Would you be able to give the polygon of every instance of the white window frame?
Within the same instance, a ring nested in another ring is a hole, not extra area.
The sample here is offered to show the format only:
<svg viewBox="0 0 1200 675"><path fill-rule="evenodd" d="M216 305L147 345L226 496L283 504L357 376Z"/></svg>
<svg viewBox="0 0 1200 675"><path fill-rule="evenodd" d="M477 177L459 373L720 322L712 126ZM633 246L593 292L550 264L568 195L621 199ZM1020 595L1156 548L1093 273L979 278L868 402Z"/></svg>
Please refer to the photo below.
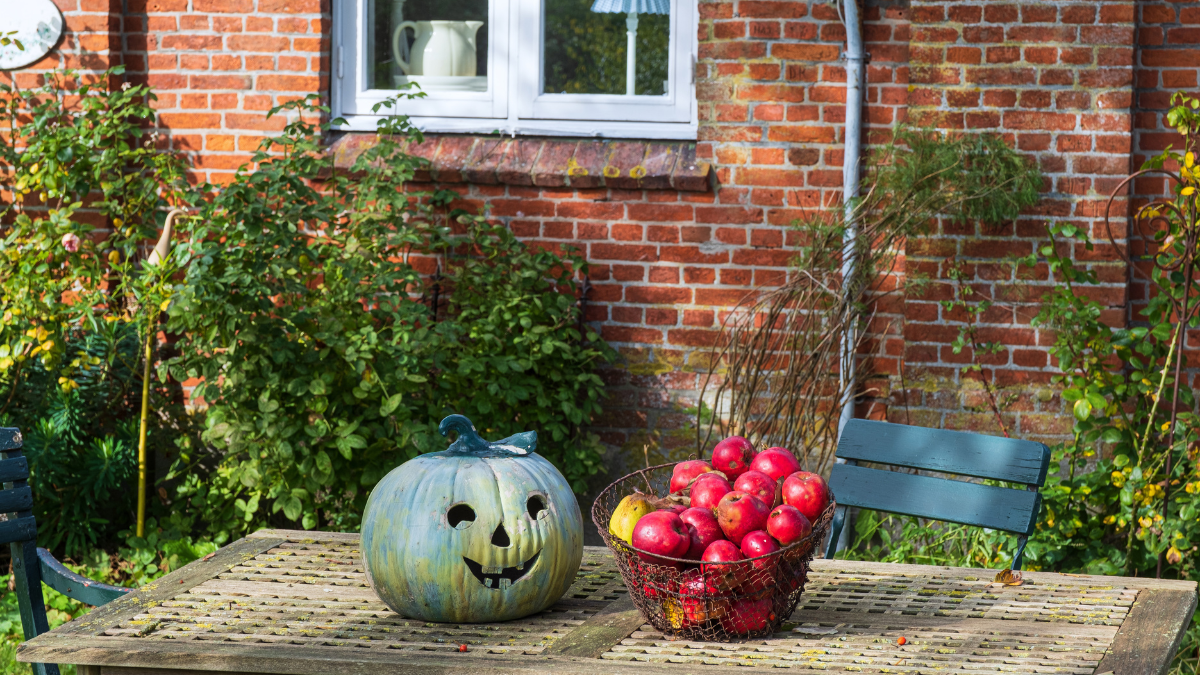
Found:
<svg viewBox="0 0 1200 675"><path fill-rule="evenodd" d="M403 102L401 111L425 132L470 133L492 133L498 130L507 135L542 135L611 138L676 139L696 140L699 116L695 93L695 60L698 49L698 0L671 0L670 29L673 48L669 57L670 92L662 96L638 96L541 93L542 13L543 0L490 0L489 17L488 91L482 92L428 92L425 98ZM331 94L333 114L348 121L343 130L374 131L381 116L371 112L372 105L395 95L397 91L368 88L368 0L334 0Z"/></svg>

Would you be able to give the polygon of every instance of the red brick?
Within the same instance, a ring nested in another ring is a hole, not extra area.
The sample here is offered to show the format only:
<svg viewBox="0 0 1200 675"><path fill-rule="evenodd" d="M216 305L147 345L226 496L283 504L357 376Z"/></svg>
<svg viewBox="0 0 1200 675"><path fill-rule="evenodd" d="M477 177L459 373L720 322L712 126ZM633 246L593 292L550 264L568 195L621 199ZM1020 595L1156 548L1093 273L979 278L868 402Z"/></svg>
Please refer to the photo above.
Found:
<svg viewBox="0 0 1200 675"><path fill-rule="evenodd" d="M167 35L162 37L161 46L164 49L171 49L192 51L197 50L220 50L222 47L222 38L218 36L176 35Z"/></svg>
<svg viewBox="0 0 1200 675"><path fill-rule="evenodd" d="M253 0L193 0L193 11L205 13L209 12L222 13L236 13L249 14L253 12Z"/></svg>
<svg viewBox="0 0 1200 675"><path fill-rule="evenodd" d="M194 90L207 91L223 89L248 89L250 86L250 78L246 76L234 75L191 75L189 78L189 87Z"/></svg>
<svg viewBox="0 0 1200 675"><path fill-rule="evenodd" d="M196 129L219 128L221 124L221 115L208 113L160 113L159 118L160 123L166 128L179 129Z"/></svg>
<svg viewBox="0 0 1200 675"><path fill-rule="evenodd" d="M630 286L625 288L625 302L641 304L683 304L690 303L692 299L692 290L685 287L662 287L640 286Z"/></svg>
<svg viewBox="0 0 1200 675"><path fill-rule="evenodd" d="M294 13L298 14L303 13L311 14L323 11L321 0L259 0L258 11L262 13Z"/></svg>
<svg viewBox="0 0 1200 675"><path fill-rule="evenodd" d="M839 58L840 48L835 45L803 44L790 43L777 43L772 46L771 55L777 58L799 61L834 61Z"/></svg>
<svg viewBox="0 0 1200 675"><path fill-rule="evenodd" d="M791 19L801 18L807 15L807 7L805 3L797 2L776 2L756 0L744 0L738 3L738 16L753 18L768 18Z"/></svg>

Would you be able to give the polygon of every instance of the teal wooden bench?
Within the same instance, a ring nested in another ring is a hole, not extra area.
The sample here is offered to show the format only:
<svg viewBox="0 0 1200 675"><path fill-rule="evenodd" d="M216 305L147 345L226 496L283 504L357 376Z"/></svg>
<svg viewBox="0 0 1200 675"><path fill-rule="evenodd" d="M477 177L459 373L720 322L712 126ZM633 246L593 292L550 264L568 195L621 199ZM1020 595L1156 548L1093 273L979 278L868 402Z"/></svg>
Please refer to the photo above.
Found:
<svg viewBox="0 0 1200 675"><path fill-rule="evenodd" d="M833 466L829 483L838 504L825 557L834 557L848 506L1006 531L1020 535L1012 569L1020 569L1027 540L1035 529L1041 502L1038 490L1045 482L1051 451L1042 443L963 432L926 428L856 419L845 424L835 455L846 463ZM861 461L953 475L1010 482L1027 486L1024 490L930 476L858 466Z"/></svg>
<svg viewBox="0 0 1200 675"><path fill-rule="evenodd" d="M49 631L42 586L42 582L67 596L89 605L99 606L124 595L131 589L103 584L71 572L43 548L36 547L36 523L32 511L33 495L28 483L29 474L28 461L22 451L22 437L18 429L0 427L0 513L6 514L7 520L0 521L0 544L9 544L16 592L23 633L26 640ZM32 663L34 675L60 675L56 664Z"/></svg>

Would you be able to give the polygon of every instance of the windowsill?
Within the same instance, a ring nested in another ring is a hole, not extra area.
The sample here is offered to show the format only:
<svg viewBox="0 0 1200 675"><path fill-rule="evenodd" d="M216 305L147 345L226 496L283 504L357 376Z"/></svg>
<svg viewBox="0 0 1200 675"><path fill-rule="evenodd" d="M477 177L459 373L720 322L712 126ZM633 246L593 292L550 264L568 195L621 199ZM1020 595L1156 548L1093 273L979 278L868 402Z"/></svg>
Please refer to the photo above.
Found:
<svg viewBox="0 0 1200 675"><path fill-rule="evenodd" d="M614 141L520 138L474 135L427 135L424 142L410 146L407 152L430 161L427 170L419 171L414 180L425 182L492 184L547 187L640 189L706 192L711 190L714 174L710 163L696 159L695 143L675 141ZM331 148L337 169L348 169L362 152L375 144L376 135L350 132L335 140Z"/></svg>

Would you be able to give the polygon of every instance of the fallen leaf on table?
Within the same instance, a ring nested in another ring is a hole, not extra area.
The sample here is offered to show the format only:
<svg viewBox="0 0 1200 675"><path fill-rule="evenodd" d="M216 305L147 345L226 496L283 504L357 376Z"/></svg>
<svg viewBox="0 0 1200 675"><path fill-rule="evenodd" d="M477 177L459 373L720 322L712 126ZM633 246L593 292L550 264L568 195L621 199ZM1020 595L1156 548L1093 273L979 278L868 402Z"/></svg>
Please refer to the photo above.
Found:
<svg viewBox="0 0 1200 675"><path fill-rule="evenodd" d="M1019 586L1023 584L1022 575L1020 571L1016 571L1009 569L1004 569L997 573L995 577L995 583L999 583L1008 586Z"/></svg>

